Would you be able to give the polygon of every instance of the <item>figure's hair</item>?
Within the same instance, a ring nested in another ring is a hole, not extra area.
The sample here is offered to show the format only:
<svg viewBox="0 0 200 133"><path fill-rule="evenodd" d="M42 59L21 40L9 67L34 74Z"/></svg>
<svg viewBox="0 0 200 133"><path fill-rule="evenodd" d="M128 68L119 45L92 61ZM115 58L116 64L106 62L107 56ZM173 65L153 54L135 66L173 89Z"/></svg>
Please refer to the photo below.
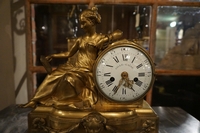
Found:
<svg viewBox="0 0 200 133"><path fill-rule="evenodd" d="M82 16L83 16L91 20L94 24L98 24L101 23L101 17L99 13L98 12L98 8L96 7L92 7L91 9L87 9L82 12L81 15Z"/></svg>

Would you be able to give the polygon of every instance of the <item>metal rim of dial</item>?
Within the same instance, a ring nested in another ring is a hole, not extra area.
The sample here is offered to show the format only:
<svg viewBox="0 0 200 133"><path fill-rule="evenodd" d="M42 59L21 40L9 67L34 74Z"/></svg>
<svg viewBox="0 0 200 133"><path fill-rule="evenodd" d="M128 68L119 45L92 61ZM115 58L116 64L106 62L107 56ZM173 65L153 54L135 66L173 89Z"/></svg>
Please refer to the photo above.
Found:
<svg viewBox="0 0 200 133"><path fill-rule="evenodd" d="M106 98L111 101L124 103L137 101L143 98L147 93L150 89L154 81L154 72L155 74L154 66L153 62L147 51L138 44L135 43L131 41L126 40L123 40L115 42L108 47L100 53L94 65L93 73L94 79L94 81L99 92ZM126 60L132 61L134 57L135 58L140 58L139 56L143 56L142 58L145 58L145 63L144 60L140 61L142 63L131 65L134 63L128 63L126 64L124 55L122 53L118 53L122 55L116 55L117 59L116 60L112 57L116 57L110 55L112 59L114 62L121 62L118 60L123 60L121 64L119 64L116 66L111 66L110 62L103 61L105 56L109 56L108 53L112 51L118 49L122 48L129 48L133 50L133 52L137 52L142 55L137 56L135 53L131 54L129 59ZM129 76L128 81L133 82L133 87L131 87L131 82L130 85L124 85L127 83L123 80L120 86L120 81L122 78L123 72L127 72ZM99 70L99 65L104 65L104 67L111 67L111 71L115 69L116 73L121 76L112 76L113 71L112 72ZM143 67L145 69L145 65L150 67L150 70L146 71L149 73L138 71L141 73L137 73L137 76L130 77L134 75L134 70L138 70ZM150 76L148 79L148 83L145 83L147 79L145 79L147 73L149 77ZM144 90L138 93L139 88ZM103 81L104 82L99 82L101 77ZM121 92L118 95L116 94L120 92L115 92L116 90ZM142 79L143 76L143 80L140 81L140 77ZM109 91L105 90L107 89L111 89ZM126 92L126 95L122 94ZM126 87L121 87L121 86L125 86ZM119 68L121 67L122 69ZM132 71L133 68L133 73ZM125 98L127 97L128 99Z"/></svg>

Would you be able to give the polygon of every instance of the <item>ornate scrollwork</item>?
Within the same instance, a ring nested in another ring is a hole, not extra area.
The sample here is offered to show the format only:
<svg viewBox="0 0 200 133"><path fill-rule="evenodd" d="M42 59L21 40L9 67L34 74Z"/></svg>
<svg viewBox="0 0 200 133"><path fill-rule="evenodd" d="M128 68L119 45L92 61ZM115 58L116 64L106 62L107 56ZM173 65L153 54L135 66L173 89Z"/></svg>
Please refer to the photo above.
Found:
<svg viewBox="0 0 200 133"><path fill-rule="evenodd" d="M25 30L26 24L24 15L25 13L23 6L24 8L24 2L22 1L17 1L11 0L11 4L12 2L11 7L12 19L12 23L13 27L12 25L13 30L17 33L16 34L20 35L25 34Z"/></svg>
<svg viewBox="0 0 200 133"><path fill-rule="evenodd" d="M15 32L19 35L21 35L25 33L25 26L26 22L25 24L25 18L19 18L18 16L24 13L25 12L21 9L19 9L14 13L13 17L13 21L15 26L13 26Z"/></svg>
<svg viewBox="0 0 200 133"><path fill-rule="evenodd" d="M32 123L33 127L39 131L44 131L48 133L123 133L119 131L118 131L113 127L109 125L107 125L106 120L106 118L100 114L95 112L93 112L89 114L81 119L80 122L73 125L68 128L60 130L53 129L53 128L46 125L46 123L45 119L41 118L35 118Z"/></svg>
<svg viewBox="0 0 200 133"><path fill-rule="evenodd" d="M142 125L142 131L139 133L150 133L154 131L155 131L156 127L155 121L147 119L147 120L144 121Z"/></svg>
<svg viewBox="0 0 200 133"><path fill-rule="evenodd" d="M102 132L103 129L105 124L106 124L106 120L103 116L98 113L92 113L88 115L83 118L82 121L84 127L86 132L87 133L95 132L95 133L97 132L98 133Z"/></svg>
<svg viewBox="0 0 200 133"><path fill-rule="evenodd" d="M35 118L32 122L32 127L33 125L34 129L43 129L43 128L46 124L46 122L44 118Z"/></svg>

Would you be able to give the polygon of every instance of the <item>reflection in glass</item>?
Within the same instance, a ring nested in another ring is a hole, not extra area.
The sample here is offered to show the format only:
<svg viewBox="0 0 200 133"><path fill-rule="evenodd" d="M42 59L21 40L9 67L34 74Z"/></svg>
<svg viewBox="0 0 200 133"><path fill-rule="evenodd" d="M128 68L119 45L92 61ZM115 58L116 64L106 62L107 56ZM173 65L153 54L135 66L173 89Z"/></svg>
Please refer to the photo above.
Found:
<svg viewBox="0 0 200 133"><path fill-rule="evenodd" d="M60 4L36 4L32 5L32 11L31 15L32 21L32 31L37 34L35 39L32 35L33 53L34 57L33 64L35 66L41 66L40 57L41 55L46 56L54 53L58 53L69 50L73 44L74 40L79 36L83 35L83 31L79 28L79 22L78 18L80 13L88 7L88 5L84 5ZM112 32L117 29L123 30L123 38L136 41L147 49L148 49L149 45L149 29L151 6L140 6L130 5L95 5L98 7L98 11L101 15L102 21L96 28L98 33L108 34ZM33 78L35 78L34 83L37 87L35 89L40 85L44 78L46 74L38 74ZM50 62L51 65L55 67L66 62L66 59L55 59ZM69 58L73 63L74 58Z"/></svg>
<svg viewBox="0 0 200 133"><path fill-rule="evenodd" d="M70 49L72 40L78 36L82 36L83 32L80 28L78 23L79 23L78 17L80 12L87 8L87 5L83 5L51 4L38 4L34 5L35 15L35 19L36 29L35 29L37 37L36 42L36 66L41 65L39 58L42 55L46 56L54 53L58 53ZM101 33L106 34L110 33L117 29L123 30L123 38L134 40L141 44L148 50L149 44L149 31L150 13L151 9L150 6L121 5L96 5L102 17L102 21L100 25L97 26L97 32ZM56 67L57 65L65 62L65 60L55 59L57 60L52 60L51 65Z"/></svg>
<svg viewBox="0 0 200 133"><path fill-rule="evenodd" d="M85 5L74 6L76 5L54 4L50 4L46 5L40 4L38 5L34 5L35 14L35 18L36 30L35 28L36 34L36 58L36 65L41 65L39 58L42 55L46 56L55 53L60 53L60 52L68 50L67 40L73 38L77 37L78 34L81 34L78 25L78 16L82 10L86 9ZM58 64L64 63L66 61L63 59L59 59L55 60L52 60L51 64L54 66Z"/></svg>
<svg viewBox="0 0 200 133"><path fill-rule="evenodd" d="M161 2L166 1L170 1L170 2L174 1L177 2L175 1L182 2L200 2L200 0L157 0L159 1L163 1Z"/></svg>
<svg viewBox="0 0 200 133"><path fill-rule="evenodd" d="M173 69L181 69L185 70L196 69L200 69L200 40L198 39L200 35L200 8L194 7L188 7L166 6L160 6L158 9L157 23L156 38L156 45L155 52L156 56L155 61L156 59L156 64L158 64L158 68Z"/></svg>

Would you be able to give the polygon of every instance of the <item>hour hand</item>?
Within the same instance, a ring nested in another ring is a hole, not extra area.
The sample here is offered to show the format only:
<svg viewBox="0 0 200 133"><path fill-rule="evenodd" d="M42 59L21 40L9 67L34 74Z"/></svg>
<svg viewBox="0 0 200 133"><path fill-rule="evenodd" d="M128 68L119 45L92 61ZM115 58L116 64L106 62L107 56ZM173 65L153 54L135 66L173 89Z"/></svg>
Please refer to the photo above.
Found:
<svg viewBox="0 0 200 133"><path fill-rule="evenodd" d="M133 88L133 87L128 88L132 90L135 91Z"/></svg>
<svg viewBox="0 0 200 133"><path fill-rule="evenodd" d="M133 85L134 81L132 80L126 79L124 84L122 85L125 86L127 88L132 90L135 91L133 88Z"/></svg>

